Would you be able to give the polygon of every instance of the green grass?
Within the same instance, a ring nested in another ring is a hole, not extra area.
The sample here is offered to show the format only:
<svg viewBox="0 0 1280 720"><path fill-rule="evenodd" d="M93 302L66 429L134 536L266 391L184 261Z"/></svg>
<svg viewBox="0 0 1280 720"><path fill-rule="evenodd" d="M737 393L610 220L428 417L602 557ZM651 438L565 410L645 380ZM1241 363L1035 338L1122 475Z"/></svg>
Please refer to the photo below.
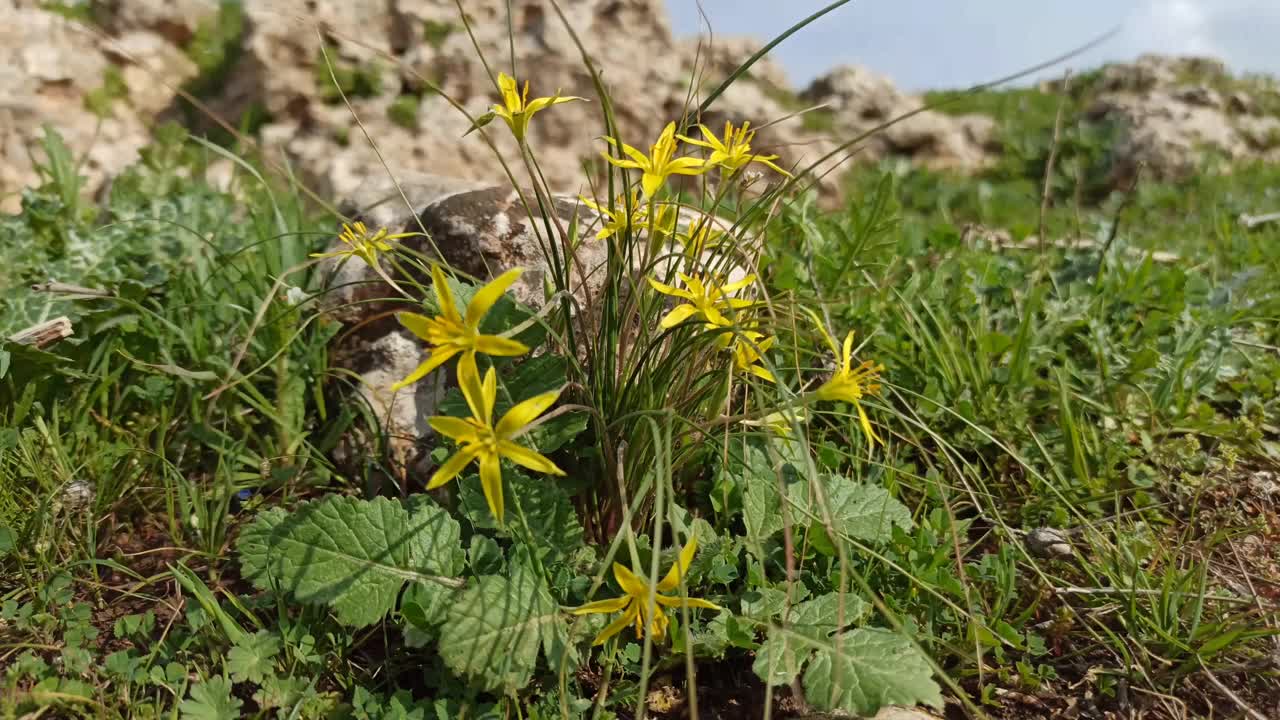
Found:
<svg viewBox="0 0 1280 720"><path fill-rule="evenodd" d="M1280 169L1248 165L1175 185L1141 184L1129 202L1101 185L1110 130L1067 123L1045 221L1050 237L1083 236L1093 243L1078 250L994 248L961 232L966 222L1011 229L1014 241L1039 229L1042 184L1058 99L1020 90L975 96L973 108L998 114L1008 153L980 178L867 167L850 177L850 205L820 212L812 198L793 198L770 223L761 271L778 299L824 310L835 330L858 329L859 355L884 362L884 392L866 402L888 445L869 455L854 416L822 413L807 428L808 455L726 431L682 444L670 402L704 403L715 388L675 388L684 355L672 354L627 387L607 388L611 373L584 371L577 397L631 432L631 451L662 471L627 477L633 497L680 503L669 515L703 543L688 579L690 596L714 598L733 613L700 613L670 649L625 641L595 657L585 646L602 622L533 648L532 682L519 692L523 717L591 717L591 699L608 683L600 717L626 717L652 688L683 688L686 657L704 678L746 669L781 650L775 629L790 604L810 669L820 663L842 616L858 642L892 642L899 659L917 644L973 714L1005 715L1010 692L1034 695L1050 715L1088 693L1102 708L1174 717L1183 702L1194 716L1225 700L1204 679L1207 672L1265 713L1280 681L1267 659L1277 632L1274 501L1251 490L1250 478L1280 466L1280 285L1280 224L1244 230L1235 217L1275 209ZM334 449L355 428L378 440L351 399L351 377L330 365L329 344L338 329L306 299L323 287L304 261L332 237L333 220L310 211L295 188L243 164L231 191L217 191L197 179L220 150L167 128L100 207L82 201L73 158L51 135L44 186L25 195L23 214L1 221L0 335L66 314L76 335L42 352L5 342L0 354L0 708L99 717L410 717L503 717L504 694L457 675L460 626L440 619L492 596L572 606L586 600L607 555L668 567L649 530L611 540L589 502L595 477L609 463L593 444L601 429L574 414L537 430L537 446L576 470L567 482L510 478L511 526L499 532L470 479L441 507L417 493L402 505L376 448L336 466ZM358 620L372 600L340 584L306 600L315 564L299 562L288 577L267 577L269 542L319 528L338 510L379 515L369 525L448 517L428 540L454 549L416 558L386 550L401 572L459 576L469 602L444 603L431 583L408 585L384 619ZM500 390L513 396L563 384L573 364L544 359L502 369ZM797 480L820 476L827 493L880 506L887 521L858 526L853 516L828 517ZM780 339L776 373L798 378L825 352L807 327ZM1023 535L1042 526L1065 531L1074 555L1059 560L1031 554ZM797 569L767 507L781 479L792 501ZM28 290L49 277L106 294L80 301ZM910 665L901 676L926 698L929 666ZM766 689L745 682L732 691L762 708ZM711 683L699 698L704 711L718 699ZM466 409L455 391L441 411Z"/></svg>

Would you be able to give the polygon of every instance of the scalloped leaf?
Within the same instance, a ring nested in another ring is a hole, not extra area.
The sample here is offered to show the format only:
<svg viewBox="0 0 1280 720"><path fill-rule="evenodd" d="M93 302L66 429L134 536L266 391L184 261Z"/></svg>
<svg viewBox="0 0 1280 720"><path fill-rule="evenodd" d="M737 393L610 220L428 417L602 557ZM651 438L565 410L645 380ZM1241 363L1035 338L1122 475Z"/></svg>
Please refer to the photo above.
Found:
<svg viewBox="0 0 1280 720"><path fill-rule="evenodd" d="M838 636L826 649L819 650L804 674L803 683L807 700L819 709L847 712L862 716L873 716L880 708L890 705L914 705L921 702L939 708L943 702L939 686L932 678L932 668L923 654L903 635L881 629L859 628Z"/></svg>
<svg viewBox="0 0 1280 720"><path fill-rule="evenodd" d="M448 610L447 619L440 632L439 652L447 666L460 676L470 678L491 691L513 692L524 687L530 682L541 648L554 661L567 658L567 628L556 603L545 583L529 566L527 559L520 558L512 562L511 577L486 576L467 589Z"/></svg>
<svg viewBox="0 0 1280 720"><path fill-rule="evenodd" d="M386 498L365 501L346 497L332 496L303 504L291 513L275 510L263 513L244 531L238 544L243 574L259 588L287 592L302 603L331 605L340 623L360 628L377 622L393 607L405 582L428 582L454 588L462 583L454 578L462 571L464 554L461 547L459 524L428 500L415 498L412 509Z"/></svg>

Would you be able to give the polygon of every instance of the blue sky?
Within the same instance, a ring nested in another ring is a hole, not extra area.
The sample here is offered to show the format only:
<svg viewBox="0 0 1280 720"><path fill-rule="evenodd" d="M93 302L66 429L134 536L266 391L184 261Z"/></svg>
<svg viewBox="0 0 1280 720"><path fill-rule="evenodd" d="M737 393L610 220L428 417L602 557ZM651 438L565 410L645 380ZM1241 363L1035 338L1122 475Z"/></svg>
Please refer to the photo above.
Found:
<svg viewBox="0 0 1280 720"><path fill-rule="evenodd" d="M1280 0L854 0L783 42L773 53L798 86L832 66L843 63L862 64L890 76L907 89L963 87L1000 77L1057 56L1119 26L1120 32L1102 46L1068 63L1075 68L1091 67L1108 60L1130 59L1144 52L1213 55L1224 59L1234 71L1267 72L1280 75ZM768 38L829 3L831 0L700 0L715 32ZM667 0L677 34L694 34L700 26L697 0ZM1059 77L1061 68L1044 73Z"/></svg>

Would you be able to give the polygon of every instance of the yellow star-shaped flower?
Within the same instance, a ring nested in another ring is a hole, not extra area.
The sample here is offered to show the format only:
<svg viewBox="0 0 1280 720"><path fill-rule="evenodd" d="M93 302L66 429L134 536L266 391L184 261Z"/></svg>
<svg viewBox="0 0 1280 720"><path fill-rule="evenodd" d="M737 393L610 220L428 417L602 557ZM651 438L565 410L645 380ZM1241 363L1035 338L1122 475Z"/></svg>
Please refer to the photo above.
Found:
<svg viewBox="0 0 1280 720"><path fill-rule="evenodd" d="M730 297L730 295L751 285L756 279L753 274L738 281L721 286L712 279L678 273L687 290L676 288L647 277L649 284L660 293L689 301L675 307L660 320L660 328L669 329L693 317L703 318L706 322L706 328L727 327L733 324L723 313L727 311L751 307L755 302L746 299Z"/></svg>
<svg viewBox="0 0 1280 720"><path fill-rule="evenodd" d="M455 300L439 265L432 264L433 287L441 312L439 316L431 317L409 312L398 313L397 318L402 325L432 346L429 357L405 378L392 386L392 390L398 390L419 380L460 352L472 355L476 352L497 356L517 356L528 352L529 348L520 342L499 336L482 334L479 328L486 314L523 271L518 268L504 273L478 290L466 308L465 317L459 313Z"/></svg>
<svg viewBox="0 0 1280 720"><path fill-rule="evenodd" d="M671 122L667 125L651 148L649 156L629 145L617 142L612 138L607 137L603 139L616 149L620 149L629 159L616 158L607 153L601 153L609 163L621 168L641 170L643 174L641 184L644 197L651 199L672 174L691 175L699 175L710 168L702 159L690 157L675 157L677 146L675 138L675 123Z"/></svg>
<svg viewBox="0 0 1280 720"><path fill-rule="evenodd" d="M658 643L664 639L669 623L664 607L678 607L701 608L723 611L722 607L703 599L664 595L678 589L682 575L686 574L697 549L696 539L692 536L680 552L676 562L660 582L653 587L631 570L616 562L612 566L614 577L624 593L621 597L591 602L569 611L574 615L623 613L598 634L593 644L600 645L629 625L634 624L637 640L647 631Z"/></svg>
<svg viewBox="0 0 1280 720"><path fill-rule="evenodd" d="M428 422L433 429L459 443L460 449L436 470L426 486L428 490L442 486L453 479L474 460L478 461L481 484L487 503L495 519L501 523L505 514L500 462L502 457L540 474L565 475L550 459L513 441L528 430L531 423L554 403L560 394L559 390L544 393L518 403L494 424L493 411L496 399L496 373L491 366L480 380L474 354L467 352L457 364L460 389L474 417L464 419L446 416L431 417Z"/></svg>

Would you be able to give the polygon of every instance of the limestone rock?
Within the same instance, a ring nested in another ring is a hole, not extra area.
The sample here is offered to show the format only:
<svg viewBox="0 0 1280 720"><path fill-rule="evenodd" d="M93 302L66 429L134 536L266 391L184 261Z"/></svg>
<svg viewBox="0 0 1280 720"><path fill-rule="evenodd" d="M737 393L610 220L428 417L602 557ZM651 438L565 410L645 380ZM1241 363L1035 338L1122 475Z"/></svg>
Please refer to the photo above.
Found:
<svg viewBox="0 0 1280 720"><path fill-rule="evenodd" d="M975 117L956 117L933 111L920 112L900 120L895 120L920 109L924 103L920 98L903 92L888 78L862 67L842 66L816 79L799 96L805 104L824 104L832 115L833 135L843 139L857 136L894 121L862 142L864 156L873 159L892 156L905 156L926 167L970 171L983 167L987 163L994 136L994 122L985 123Z"/></svg>
<svg viewBox="0 0 1280 720"><path fill-rule="evenodd" d="M171 85L180 85L193 71L192 64L162 40L127 36L121 45L102 41L94 34L62 16L37 8L0 5L0 87L5 89L0 105L0 211L15 212L19 207L21 189L40 182L30 157L42 158L41 143L46 125L56 128L75 157L84 159L81 169L90 191L137 160L138 150L150 141L150 124L156 112L171 103L172 93L151 79L135 74L132 63L121 70L128 97L111 102L104 117L97 116L86 104L87 98L107 82L107 73L126 53L164 76Z"/></svg>
<svg viewBox="0 0 1280 720"><path fill-rule="evenodd" d="M1259 114L1253 91L1233 90L1224 101L1222 87L1230 87L1231 79L1221 61L1208 58L1177 58L1145 54L1134 63L1109 65L1103 68L1097 87L1099 93L1086 114L1091 121L1116 123L1121 129L1121 138L1114 150L1113 185L1123 188L1140 164L1151 179L1176 181L1201 168L1206 149L1232 160L1280 160L1280 118ZM1260 93L1275 95L1280 92L1274 82L1258 81L1251 85Z"/></svg>

